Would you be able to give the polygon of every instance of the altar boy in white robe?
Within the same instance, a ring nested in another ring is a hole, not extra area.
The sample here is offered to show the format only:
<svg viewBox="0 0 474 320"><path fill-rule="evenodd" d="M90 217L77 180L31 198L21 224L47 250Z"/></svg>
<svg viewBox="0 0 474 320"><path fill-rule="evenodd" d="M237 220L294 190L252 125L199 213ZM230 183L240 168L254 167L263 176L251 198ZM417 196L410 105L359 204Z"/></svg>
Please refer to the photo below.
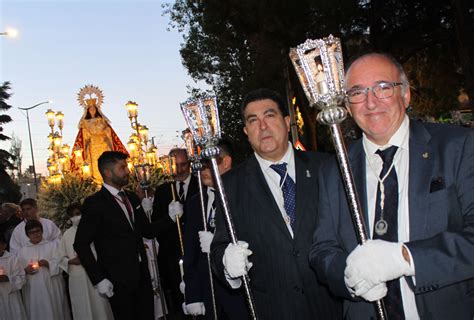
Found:
<svg viewBox="0 0 474 320"><path fill-rule="evenodd" d="M72 309L73 318L76 320L98 319L103 320L113 319L112 311L107 297L100 295L92 284L73 247L76 231L81 218L81 208L80 204L72 204L66 210L72 224L70 228L65 231L61 239L59 247L56 252L56 256L59 261L59 267L69 274L69 291ZM95 250L92 243L91 245L93 253L95 254Z"/></svg>
<svg viewBox="0 0 474 320"><path fill-rule="evenodd" d="M21 289L25 282L25 274L22 268L19 267L18 261L16 255L11 254L6 250L7 244L4 235L0 233L0 319L2 320L6 319L25 320L27 319L21 296Z"/></svg>
<svg viewBox="0 0 474 320"><path fill-rule="evenodd" d="M43 240L42 236L43 232L42 224L37 220L29 220L25 226L25 231L30 243L19 250L17 254L20 265L26 271L26 283L23 288L23 297L28 319L33 320L70 320L70 313L66 293L64 280L61 275L57 260L53 259L55 250L57 250L58 242Z"/></svg>

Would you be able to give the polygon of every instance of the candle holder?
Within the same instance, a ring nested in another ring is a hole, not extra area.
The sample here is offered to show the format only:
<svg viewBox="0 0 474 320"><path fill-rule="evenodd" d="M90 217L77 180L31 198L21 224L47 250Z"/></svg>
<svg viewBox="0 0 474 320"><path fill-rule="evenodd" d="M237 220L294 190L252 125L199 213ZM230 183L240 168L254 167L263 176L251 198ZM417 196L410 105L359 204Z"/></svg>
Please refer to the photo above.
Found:
<svg viewBox="0 0 474 320"><path fill-rule="evenodd" d="M330 127L331 133L349 204L352 219L358 240L361 245L368 239L362 211L349 162L346 148L340 127L340 123L346 119L347 112L344 106L345 101L344 82L344 71L341 45L339 39L330 35L329 37L315 40L307 40L295 48L291 48L289 55L304 91L311 107L317 107L322 110L317 114L317 121ZM377 300L374 305L376 310L377 318L381 320L386 319L385 307L382 300Z"/></svg>
<svg viewBox="0 0 474 320"><path fill-rule="evenodd" d="M235 245L237 245L237 238L228 203L221 177L219 173L216 158L221 151L217 145L221 137L221 131L218 114L218 110L216 98L211 96L204 95L199 99L189 99L180 105L183 114L187 124L192 134L195 143L203 148L201 154L202 158L210 160L212 168L212 173L216 183L216 187L222 206L225 220L231 241ZM253 298L249 283L250 279L248 274L242 277L245 292L251 318L257 320L257 316Z"/></svg>
<svg viewBox="0 0 474 320"><path fill-rule="evenodd" d="M140 187L145 190L145 194L147 189L150 187L151 183L150 179L151 175L151 168L149 164L145 163L145 164L134 165L134 169L137 179L139 182Z"/></svg>
<svg viewBox="0 0 474 320"><path fill-rule="evenodd" d="M30 260L29 264L33 270L33 273L35 273L39 271L39 265L38 261L34 260Z"/></svg>

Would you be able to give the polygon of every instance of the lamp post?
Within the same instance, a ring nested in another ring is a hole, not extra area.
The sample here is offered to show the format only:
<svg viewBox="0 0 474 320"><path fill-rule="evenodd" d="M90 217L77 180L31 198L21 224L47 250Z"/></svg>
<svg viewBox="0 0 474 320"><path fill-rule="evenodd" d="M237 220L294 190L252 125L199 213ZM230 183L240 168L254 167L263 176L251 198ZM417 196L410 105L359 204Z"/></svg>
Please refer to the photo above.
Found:
<svg viewBox="0 0 474 320"><path fill-rule="evenodd" d="M28 108L18 108L18 109L26 111L29 138L30 144L30 148L32 160L33 173L35 186L35 191L38 192L38 186L36 172L34 158L33 150L33 146L32 142L30 125L29 118L29 110L33 109L41 105L49 103L51 103L54 101L46 101L39 103Z"/></svg>
<svg viewBox="0 0 474 320"><path fill-rule="evenodd" d="M15 29L11 28L6 28L8 29L4 32L0 32L0 35L6 36L12 38L13 38L17 37L18 33L19 32Z"/></svg>

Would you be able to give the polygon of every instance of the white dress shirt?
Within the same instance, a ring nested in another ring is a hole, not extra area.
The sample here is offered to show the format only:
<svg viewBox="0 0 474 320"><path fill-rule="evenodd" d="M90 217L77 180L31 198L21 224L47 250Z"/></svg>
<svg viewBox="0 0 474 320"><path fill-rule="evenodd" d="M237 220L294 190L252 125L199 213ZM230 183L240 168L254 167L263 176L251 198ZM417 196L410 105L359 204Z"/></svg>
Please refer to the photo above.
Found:
<svg viewBox="0 0 474 320"><path fill-rule="evenodd" d="M105 183L103 183L103 185L112 195L121 208L124 213L125 216L131 227L133 228L133 224L131 220L130 222L130 217L129 215L126 207L122 200L122 199L118 193L123 190L118 190L118 189ZM132 205L130 204L132 212L132 216L134 214Z"/></svg>
<svg viewBox="0 0 474 320"><path fill-rule="evenodd" d="M208 199L206 209L207 207L206 214L206 219L208 222L215 217L215 207L213 210L212 205L215 199L217 201L215 194L215 189L211 187L208 187L207 190Z"/></svg>
<svg viewBox="0 0 474 320"><path fill-rule="evenodd" d="M280 185L281 176L274 170L270 167L272 164L276 164L287 163L287 173L293 180L296 183L295 164L293 148L290 142L288 142L288 147L286 152L284 156L278 162L273 162L266 160L261 157L255 152L256 158L264 175L265 179L276 202L280 210L283 219L286 225L288 230L294 239L294 236L289 219L284 206L284 201L283 192Z"/></svg>
<svg viewBox="0 0 474 320"><path fill-rule="evenodd" d="M187 193L189 186L191 178L191 173L190 173L187 178L183 181L184 183L183 187L184 191L184 197L183 201L187 199ZM179 189L180 181L175 181L175 185L176 197L178 198ZM177 201L180 199L176 199Z"/></svg>
<svg viewBox="0 0 474 320"><path fill-rule="evenodd" d="M409 120L407 115L398 129L386 145L380 146L372 142L363 133L363 145L366 157L366 180L369 228L370 237L373 238L373 232L375 215L376 202L377 190L379 182L377 178L382 170L383 162L380 156L375 152L379 149L384 150L391 146L397 146L398 148L394 158L394 167L391 169L397 172L399 197L398 202L398 242L406 242L410 240L409 227L408 179L409 169ZM419 319L415 299L415 295L408 285L405 277L400 279L400 286L405 315L406 319ZM414 269L414 263L410 253L412 271Z"/></svg>

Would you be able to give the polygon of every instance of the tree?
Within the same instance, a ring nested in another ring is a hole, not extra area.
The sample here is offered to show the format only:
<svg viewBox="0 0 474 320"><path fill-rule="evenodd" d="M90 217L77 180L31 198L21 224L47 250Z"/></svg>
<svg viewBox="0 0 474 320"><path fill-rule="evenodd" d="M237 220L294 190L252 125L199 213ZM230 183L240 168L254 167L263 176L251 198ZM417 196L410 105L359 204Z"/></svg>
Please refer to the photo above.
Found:
<svg viewBox="0 0 474 320"><path fill-rule="evenodd" d="M0 203L7 202L17 202L21 199L21 195L19 186L14 183L6 171L8 169L12 169L13 165L11 162L11 154L5 150L0 149ZM11 107L7 102L11 95L12 94L8 92L11 88L9 82L4 82L0 87L0 112L6 111L10 109ZM3 134L3 125L12 121L11 117L6 114L0 114L0 141L5 141L10 139L9 137Z"/></svg>
<svg viewBox="0 0 474 320"><path fill-rule="evenodd" d="M22 164L22 155L21 150L22 146L22 142L18 137L13 134L12 133L11 142L11 146L9 152L11 154L13 162L12 177L15 178L15 176L14 172L16 171L17 175L16 176L17 179L21 178L22 174L21 168Z"/></svg>
<svg viewBox="0 0 474 320"><path fill-rule="evenodd" d="M170 26L178 29L183 35L183 43L180 51L184 65L193 79L205 81L212 86L219 100L223 127L227 135L240 146L247 140L242 133L238 107L243 95L250 90L259 87L268 87L284 93L287 87L292 88L289 97L295 96L305 124L305 136L303 140L310 149L316 149L316 137L326 137L326 127L321 133L315 119L316 110L310 109L293 70L288 61L288 49L303 42L308 38L319 38L334 34L342 39L345 58L370 50L390 52L403 63L413 86L413 108L421 113L435 115L456 107L459 90L474 85L467 68L472 66L471 58L462 51L455 35L455 25L459 33L468 38L471 34L465 34L466 25L472 26L472 19L463 24L456 24L468 9L471 18L473 4L463 0L441 1L415 0L357 1L334 0L329 2L323 0L277 1L263 0L259 1L237 0L221 1L217 0L199 1L179 0L165 10L171 20ZM472 48L471 40L462 42L466 48ZM452 8L461 7L461 15ZM285 78L285 70L289 70L289 76ZM464 57L464 62L460 61L460 56Z"/></svg>
<svg viewBox="0 0 474 320"><path fill-rule="evenodd" d="M12 107L6 101L11 97L11 93L7 92L11 89L9 82L4 82L0 87L0 112L7 111ZM0 170L12 169L13 165L11 161L11 154L5 150L0 149ZM6 114L0 114L0 141L5 141L11 139L2 133L4 129L3 130L3 125L12 121L11 117Z"/></svg>

